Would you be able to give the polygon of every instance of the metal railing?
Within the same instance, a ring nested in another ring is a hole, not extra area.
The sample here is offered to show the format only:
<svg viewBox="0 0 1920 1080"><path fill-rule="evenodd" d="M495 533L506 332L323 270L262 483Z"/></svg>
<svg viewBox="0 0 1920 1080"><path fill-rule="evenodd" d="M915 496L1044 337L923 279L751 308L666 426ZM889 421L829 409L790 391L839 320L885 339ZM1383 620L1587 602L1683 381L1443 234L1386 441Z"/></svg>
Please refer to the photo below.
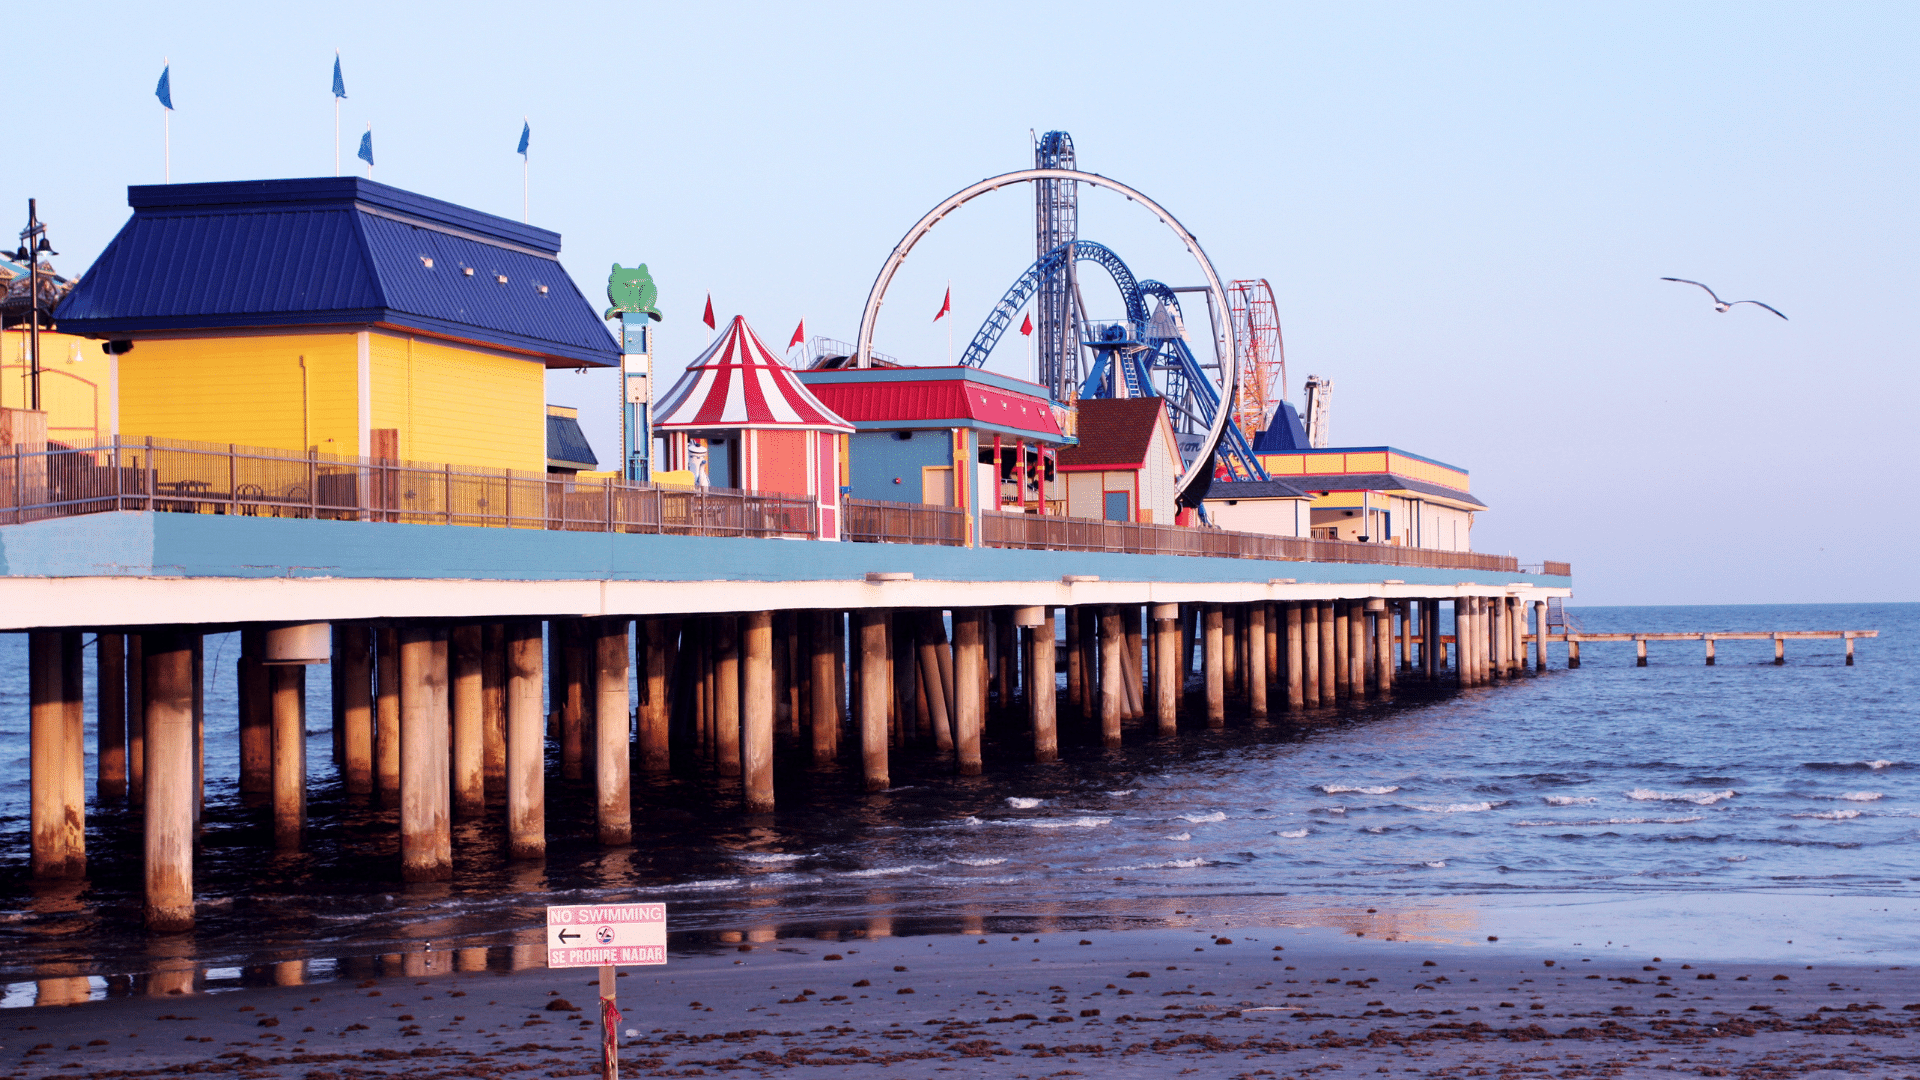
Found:
<svg viewBox="0 0 1920 1080"><path fill-rule="evenodd" d="M703 536L816 537L818 508L807 496L717 488L679 488L476 467L361 458L150 438L0 454L0 525L119 510L576 531ZM1499 573L1521 572L1515 557L1170 526L988 511L981 515L981 540L987 547L1174 555L1443 568ZM846 498L843 538L857 542L965 546L969 515L960 508ZM1571 575L1567 563L1547 562L1543 573Z"/></svg>
<svg viewBox="0 0 1920 1080"><path fill-rule="evenodd" d="M1518 560L1511 556L1289 537L1202 528L989 512L982 514L982 541L990 547L1176 555L1443 568L1518 573Z"/></svg>
<svg viewBox="0 0 1920 1080"><path fill-rule="evenodd" d="M805 496L714 488L687 489L466 466L338 456L148 438L0 455L0 525L118 510L581 531L710 536L813 536L816 531L815 505Z"/></svg>
<svg viewBox="0 0 1920 1080"><path fill-rule="evenodd" d="M947 546L962 546L966 543L967 514L960 508L911 503L854 499L848 498L845 502L846 540L857 542L923 544Z"/></svg>

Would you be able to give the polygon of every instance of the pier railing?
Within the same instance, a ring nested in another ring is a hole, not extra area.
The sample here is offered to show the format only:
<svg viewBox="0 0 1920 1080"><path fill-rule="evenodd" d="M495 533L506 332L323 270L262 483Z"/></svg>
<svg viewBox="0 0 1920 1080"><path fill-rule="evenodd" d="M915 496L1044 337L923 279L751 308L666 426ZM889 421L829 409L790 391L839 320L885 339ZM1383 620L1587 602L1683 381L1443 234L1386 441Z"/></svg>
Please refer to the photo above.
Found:
<svg viewBox="0 0 1920 1080"><path fill-rule="evenodd" d="M383 459L370 459L172 440L151 439L0 455L0 524L119 510L579 531L708 536L813 536L816 531L816 507L804 496L715 488L685 489L539 473Z"/></svg>
<svg viewBox="0 0 1920 1080"><path fill-rule="evenodd" d="M1176 555L1462 569L1512 573L1520 572L1516 557L1343 541L1312 539L1165 525L988 512L982 515L983 542L990 547Z"/></svg>
<svg viewBox="0 0 1920 1080"><path fill-rule="evenodd" d="M816 537L818 509L806 496L719 488L679 488L550 474L147 438L0 454L0 525L118 510L596 532L618 532L697 536ZM1512 556L1253 534L1221 530L987 511L981 515L981 542L998 548L1152 554L1441 568L1498 573L1521 572ZM855 542L964 546L970 522L964 509L909 503L845 499L842 537ZM1566 563L1548 563L1543 572L1569 574Z"/></svg>

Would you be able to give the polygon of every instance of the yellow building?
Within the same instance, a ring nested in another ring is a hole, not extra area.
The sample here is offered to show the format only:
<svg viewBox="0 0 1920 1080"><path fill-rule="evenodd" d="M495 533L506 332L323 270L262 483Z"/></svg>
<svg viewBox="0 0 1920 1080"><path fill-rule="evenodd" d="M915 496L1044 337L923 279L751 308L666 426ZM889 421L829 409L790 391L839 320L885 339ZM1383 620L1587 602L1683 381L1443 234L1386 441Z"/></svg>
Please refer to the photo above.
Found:
<svg viewBox="0 0 1920 1080"><path fill-rule="evenodd" d="M129 188L135 214L56 310L60 332L106 342L117 398L117 431L123 436L308 451L348 458L366 457L545 472L548 458L544 378L546 368L612 366L619 351L605 325L558 262L559 235L359 178L348 177Z"/></svg>

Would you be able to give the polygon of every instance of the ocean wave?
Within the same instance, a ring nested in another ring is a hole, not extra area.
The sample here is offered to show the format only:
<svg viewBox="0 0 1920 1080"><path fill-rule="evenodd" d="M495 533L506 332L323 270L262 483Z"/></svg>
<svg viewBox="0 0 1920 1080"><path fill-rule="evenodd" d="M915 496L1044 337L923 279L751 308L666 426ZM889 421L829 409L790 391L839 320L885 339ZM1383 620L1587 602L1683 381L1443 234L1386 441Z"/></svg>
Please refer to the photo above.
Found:
<svg viewBox="0 0 1920 1080"><path fill-rule="evenodd" d="M1327 794L1352 793L1375 795L1382 795L1392 793L1401 789L1398 785L1373 786L1359 786L1335 784L1319 785L1320 790Z"/></svg>
<svg viewBox="0 0 1920 1080"><path fill-rule="evenodd" d="M1044 829L1065 828L1094 828L1112 823L1113 818L1086 816L1067 818L1014 819L984 819L974 816L970 816L962 820L962 824L973 825L1019 826Z"/></svg>
<svg viewBox="0 0 1920 1080"><path fill-rule="evenodd" d="M733 857L740 861L759 864L779 864L802 860L809 857L803 854L777 853L740 853Z"/></svg>
<svg viewBox="0 0 1920 1080"><path fill-rule="evenodd" d="M1883 796L1881 792L1865 791L1858 792L1846 792L1834 797L1839 800L1854 802L1868 802L1880 800Z"/></svg>
<svg viewBox="0 0 1920 1080"><path fill-rule="evenodd" d="M1487 811L1506 804L1505 800L1470 803L1436 804L1407 804L1411 809L1432 813L1454 813Z"/></svg>
<svg viewBox="0 0 1920 1080"><path fill-rule="evenodd" d="M1723 856L1722 861L1733 863L1743 862L1748 861L1748 856L1742 855L1734 855L1730 856Z"/></svg>
<svg viewBox="0 0 1920 1080"><path fill-rule="evenodd" d="M1188 814L1178 815L1176 819L1194 823L1206 823L1217 822L1226 820L1226 814L1220 810L1205 814Z"/></svg>
<svg viewBox="0 0 1920 1080"><path fill-rule="evenodd" d="M1080 872L1090 874L1106 874L1157 869L1190 869L1210 865L1210 860L1200 857L1193 857L1159 862L1110 866L1088 867L1081 868Z"/></svg>
<svg viewBox="0 0 1920 1080"><path fill-rule="evenodd" d="M1803 763L1803 767L1811 769L1834 771L1859 770L1879 771L1899 765L1903 767L1906 763L1883 759L1867 761L1837 762L1815 762Z"/></svg>
<svg viewBox="0 0 1920 1080"><path fill-rule="evenodd" d="M1038 807L1046 800L1040 798L1020 797L1008 797L1005 801L1011 807L1017 809L1030 809Z"/></svg>
<svg viewBox="0 0 1920 1080"><path fill-rule="evenodd" d="M1106 792L1109 796L1118 797L1123 797L1133 794L1138 789L1126 789L1122 790L1115 790Z"/></svg>
<svg viewBox="0 0 1920 1080"><path fill-rule="evenodd" d="M1548 796L1544 798L1547 805L1560 807L1582 805L1592 805L1598 802L1597 797L1553 796Z"/></svg>
<svg viewBox="0 0 1920 1080"><path fill-rule="evenodd" d="M1301 838L1309 835L1310 829L1303 827L1296 830L1281 831L1275 834L1284 838Z"/></svg>
<svg viewBox="0 0 1920 1080"><path fill-rule="evenodd" d="M1004 864L1009 860L1005 858L995 857L982 857L978 858L957 858L950 861L963 865L981 867Z"/></svg>
<svg viewBox="0 0 1920 1080"><path fill-rule="evenodd" d="M1168 841L1190 841L1192 838L1190 832L1181 832L1183 833L1166 837Z"/></svg>
<svg viewBox="0 0 1920 1080"><path fill-rule="evenodd" d="M1439 860L1435 861L1428 861L1422 864L1426 867L1435 869L1444 868L1448 865L1445 860Z"/></svg>
<svg viewBox="0 0 1920 1080"><path fill-rule="evenodd" d="M1790 815L1791 817L1803 819L1834 820L1849 820L1861 816L1862 811L1850 809L1838 810Z"/></svg>
<svg viewBox="0 0 1920 1080"><path fill-rule="evenodd" d="M1621 817L1602 819L1564 820L1560 821L1548 820L1535 821L1527 820L1512 822L1512 825L1522 827L1552 827L1556 826L1575 827L1587 827L1636 824L1681 824L1697 822L1704 819L1704 814L1680 817Z"/></svg>
<svg viewBox="0 0 1920 1080"><path fill-rule="evenodd" d="M844 872L839 876L853 878L878 877L918 872L938 868L932 865L905 865L907 866L872 868Z"/></svg>
<svg viewBox="0 0 1920 1080"><path fill-rule="evenodd" d="M1735 797L1737 793L1730 788L1717 792L1678 792L1666 793L1644 788L1636 788L1625 793L1626 797L1641 801L1671 801L1686 802L1704 806Z"/></svg>

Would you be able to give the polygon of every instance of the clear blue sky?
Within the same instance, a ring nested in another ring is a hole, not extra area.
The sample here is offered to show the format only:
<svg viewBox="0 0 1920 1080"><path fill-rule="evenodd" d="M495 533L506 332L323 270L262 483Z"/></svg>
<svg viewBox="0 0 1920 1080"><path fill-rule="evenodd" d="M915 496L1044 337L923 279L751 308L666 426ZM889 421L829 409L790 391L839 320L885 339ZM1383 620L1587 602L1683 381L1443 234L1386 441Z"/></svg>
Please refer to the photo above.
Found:
<svg viewBox="0 0 1920 1080"><path fill-rule="evenodd" d="M777 348L803 316L810 332L851 339L875 270L904 230L936 201L972 180L1028 164L1030 129L1071 131L1083 166L1140 187L1182 217L1225 276L1269 278L1280 300L1294 396L1309 371L1336 380L1332 429L1337 444L1389 444L1469 468L1484 501L1476 548L1573 561L1582 603L1703 603L1912 600L1919 516L1907 482L1915 464L1916 86L1920 9L1910 4L1387 4L543 5L471 4L24 5L14 12L2 212L38 196L66 270L83 270L126 218L124 187L161 179L161 115L152 93L164 56L173 60L175 182L330 174L333 167L332 52L344 55L343 162L371 121L382 181L517 218L521 116L532 118L532 218L565 235L565 265L594 298L612 261L649 263L659 284L665 365L677 369L707 342L699 311L709 291L721 316L742 313ZM925 241L891 290L878 346L910 360L944 362L946 331L929 322L951 278L961 344L1032 254L1030 195L1016 190L971 205ZM1195 276L1182 252L1137 206L1089 193L1081 235L1115 246L1138 274L1181 284ZM615 390L609 375L550 375L550 401L578 405L603 459L615 456ZM1717 315L1699 291L1657 280L1685 276L1780 307L1790 323L1748 306ZM1018 372L1025 358L1009 345L993 366Z"/></svg>

